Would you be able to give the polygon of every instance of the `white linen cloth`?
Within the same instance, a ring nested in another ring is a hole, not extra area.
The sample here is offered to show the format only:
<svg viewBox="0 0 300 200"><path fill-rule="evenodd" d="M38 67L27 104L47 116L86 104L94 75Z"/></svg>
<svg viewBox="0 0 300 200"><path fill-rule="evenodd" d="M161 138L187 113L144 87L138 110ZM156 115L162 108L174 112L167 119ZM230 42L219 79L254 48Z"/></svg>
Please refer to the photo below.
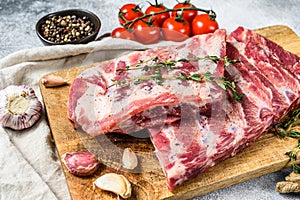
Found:
<svg viewBox="0 0 300 200"><path fill-rule="evenodd" d="M50 129L46 120L44 103L43 106L43 111L41 119L32 127L25 130L16 131L0 126L0 199L10 200L43 199L51 200L56 199L68 200L70 197L65 178L61 168L60 162L55 151L55 146L52 140ZM0 90L10 85L20 85L24 84L28 85L34 89L40 101L43 102L38 83L42 76L48 73L64 69L88 64L110 59L127 52L139 49L144 49L144 46L136 42L119 39L106 38L101 41L95 41L88 44L80 45L65 45L38 47L31 49L22 50L9 55L0 60ZM163 42L149 47L165 44L170 42Z"/></svg>

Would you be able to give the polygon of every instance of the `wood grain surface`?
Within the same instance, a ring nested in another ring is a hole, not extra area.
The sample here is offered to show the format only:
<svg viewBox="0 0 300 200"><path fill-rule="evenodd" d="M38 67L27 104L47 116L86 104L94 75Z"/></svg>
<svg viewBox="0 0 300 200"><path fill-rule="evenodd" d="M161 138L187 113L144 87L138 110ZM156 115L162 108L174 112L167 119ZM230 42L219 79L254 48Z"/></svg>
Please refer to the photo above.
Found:
<svg viewBox="0 0 300 200"><path fill-rule="evenodd" d="M54 88L45 88L40 82L40 86L49 122L58 152L60 156L66 152L89 151L96 153L102 164L96 173L91 176L83 178L71 175L63 165L63 169L72 199L76 200L105 199L117 199L117 195L94 187L93 184L97 177L108 172L113 172L121 174L127 177L132 184L132 196L128 199L189 199L198 196L254 178L283 169L289 165L289 159L284 154L294 148L297 144L297 140L289 138L282 139L275 136L271 133L265 133L251 146L242 151L235 156L224 161L209 169L204 173L178 187L172 192L168 191L165 180L165 177L153 152L154 149L148 137L147 132L145 132L136 137L136 135L123 135L111 134L94 138L89 136L79 131L74 130L67 118L67 103L69 86L58 87ZM300 40L296 34L289 28L285 26L273 26L256 30L256 32L261 34L281 45L287 50L300 56ZM124 147L131 147L138 155L140 164L136 170L130 171L121 168L120 161ZM84 69L94 65L89 65L60 71L53 73L71 81Z"/></svg>

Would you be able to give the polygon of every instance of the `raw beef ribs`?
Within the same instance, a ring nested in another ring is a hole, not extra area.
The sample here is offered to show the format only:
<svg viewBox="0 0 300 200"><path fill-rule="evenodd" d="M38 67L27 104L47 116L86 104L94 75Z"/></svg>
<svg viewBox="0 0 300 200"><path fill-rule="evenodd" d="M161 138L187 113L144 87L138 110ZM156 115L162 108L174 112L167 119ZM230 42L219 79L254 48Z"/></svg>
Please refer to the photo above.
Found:
<svg viewBox="0 0 300 200"><path fill-rule="evenodd" d="M197 175L217 163L233 155L248 146L260 136L265 131L277 122L289 111L295 107L299 102L299 81L295 72L295 68L299 67L299 58L264 37L244 28L240 27L227 37L227 54L228 58L241 61L225 68L225 76L236 83L237 90L243 93L244 97L240 103L234 100L230 91L228 91L228 101L224 101L223 105L214 106L216 110L213 115L208 116L186 107L187 112L192 113L189 119L183 118L163 127L155 127L149 128L152 142L156 148L155 153L166 176L168 188L172 190L179 184Z"/></svg>
<svg viewBox="0 0 300 200"><path fill-rule="evenodd" d="M130 85L114 85L116 80L119 83L129 82L132 80L141 80L145 77L155 74L155 70L150 67L147 71L146 67L163 62L171 62L175 60L190 58L204 58L208 56L216 56L220 58L224 57L226 52L225 31L221 29L212 34L202 35L193 37L186 41L175 46L160 47L158 48L129 54L92 68L85 70L74 80L69 93L68 112L68 116L76 128L81 128L89 134L94 136L111 132L129 133L146 127L140 125L158 123L163 124L172 122L177 117L172 114L174 110L179 109L182 102L190 104L197 108L207 106L215 101L221 101L223 98L222 90L216 83L209 81L198 82L192 81L182 80L174 78L184 73L188 76L195 74L203 74L209 72L216 78L224 77L224 62L221 60L217 62L208 59L183 62L176 62L172 70L163 67L160 72L164 76L172 78L165 78L161 84L152 79L138 84L131 83ZM164 110L162 112L154 112L158 109ZM143 70L134 70L134 68L143 68ZM147 120L147 113L152 117Z"/></svg>

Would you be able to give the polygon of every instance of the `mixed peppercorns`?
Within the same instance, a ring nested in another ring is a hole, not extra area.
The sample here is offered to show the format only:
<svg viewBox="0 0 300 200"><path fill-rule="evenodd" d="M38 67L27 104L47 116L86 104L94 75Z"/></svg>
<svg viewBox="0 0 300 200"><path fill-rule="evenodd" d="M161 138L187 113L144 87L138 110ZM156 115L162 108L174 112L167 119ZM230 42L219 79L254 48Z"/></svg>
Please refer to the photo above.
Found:
<svg viewBox="0 0 300 200"><path fill-rule="evenodd" d="M75 15L68 15L66 16L52 16L45 20L44 24L42 24L41 29L41 33L43 37L49 41L56 43L68 43L80 40L86 37L95 33L95 27L94 25L87 16L79 17Z"/></svg>

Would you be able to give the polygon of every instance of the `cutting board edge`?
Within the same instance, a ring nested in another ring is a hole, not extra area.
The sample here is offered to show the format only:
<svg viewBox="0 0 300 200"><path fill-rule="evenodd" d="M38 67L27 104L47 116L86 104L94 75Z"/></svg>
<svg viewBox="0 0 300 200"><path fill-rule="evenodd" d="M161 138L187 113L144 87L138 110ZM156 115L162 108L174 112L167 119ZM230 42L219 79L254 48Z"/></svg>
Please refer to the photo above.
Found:
<svg viewBox="0 0 300 200"><path fill-rule="evenodd" d="M262 168L259 170L254 170L250 171L246 174L240 174L235 176L230 179L230 183L228 183L228 180L223 180L206 185L206 186L205 190L198 191L200 190L198 189L190 190L185 193L178 195L174 194L169 196L161 199L166 200L176 200L174 199L186 200L197 197L209 194L215 191L224 189L237 184L252 180L258 178L267 174L273 173L286 168L290 167L289 160L288 158L285 160L277 163L271 167L270 166L266 166ZM296 162L300 164L300 161Z"/></svg>

